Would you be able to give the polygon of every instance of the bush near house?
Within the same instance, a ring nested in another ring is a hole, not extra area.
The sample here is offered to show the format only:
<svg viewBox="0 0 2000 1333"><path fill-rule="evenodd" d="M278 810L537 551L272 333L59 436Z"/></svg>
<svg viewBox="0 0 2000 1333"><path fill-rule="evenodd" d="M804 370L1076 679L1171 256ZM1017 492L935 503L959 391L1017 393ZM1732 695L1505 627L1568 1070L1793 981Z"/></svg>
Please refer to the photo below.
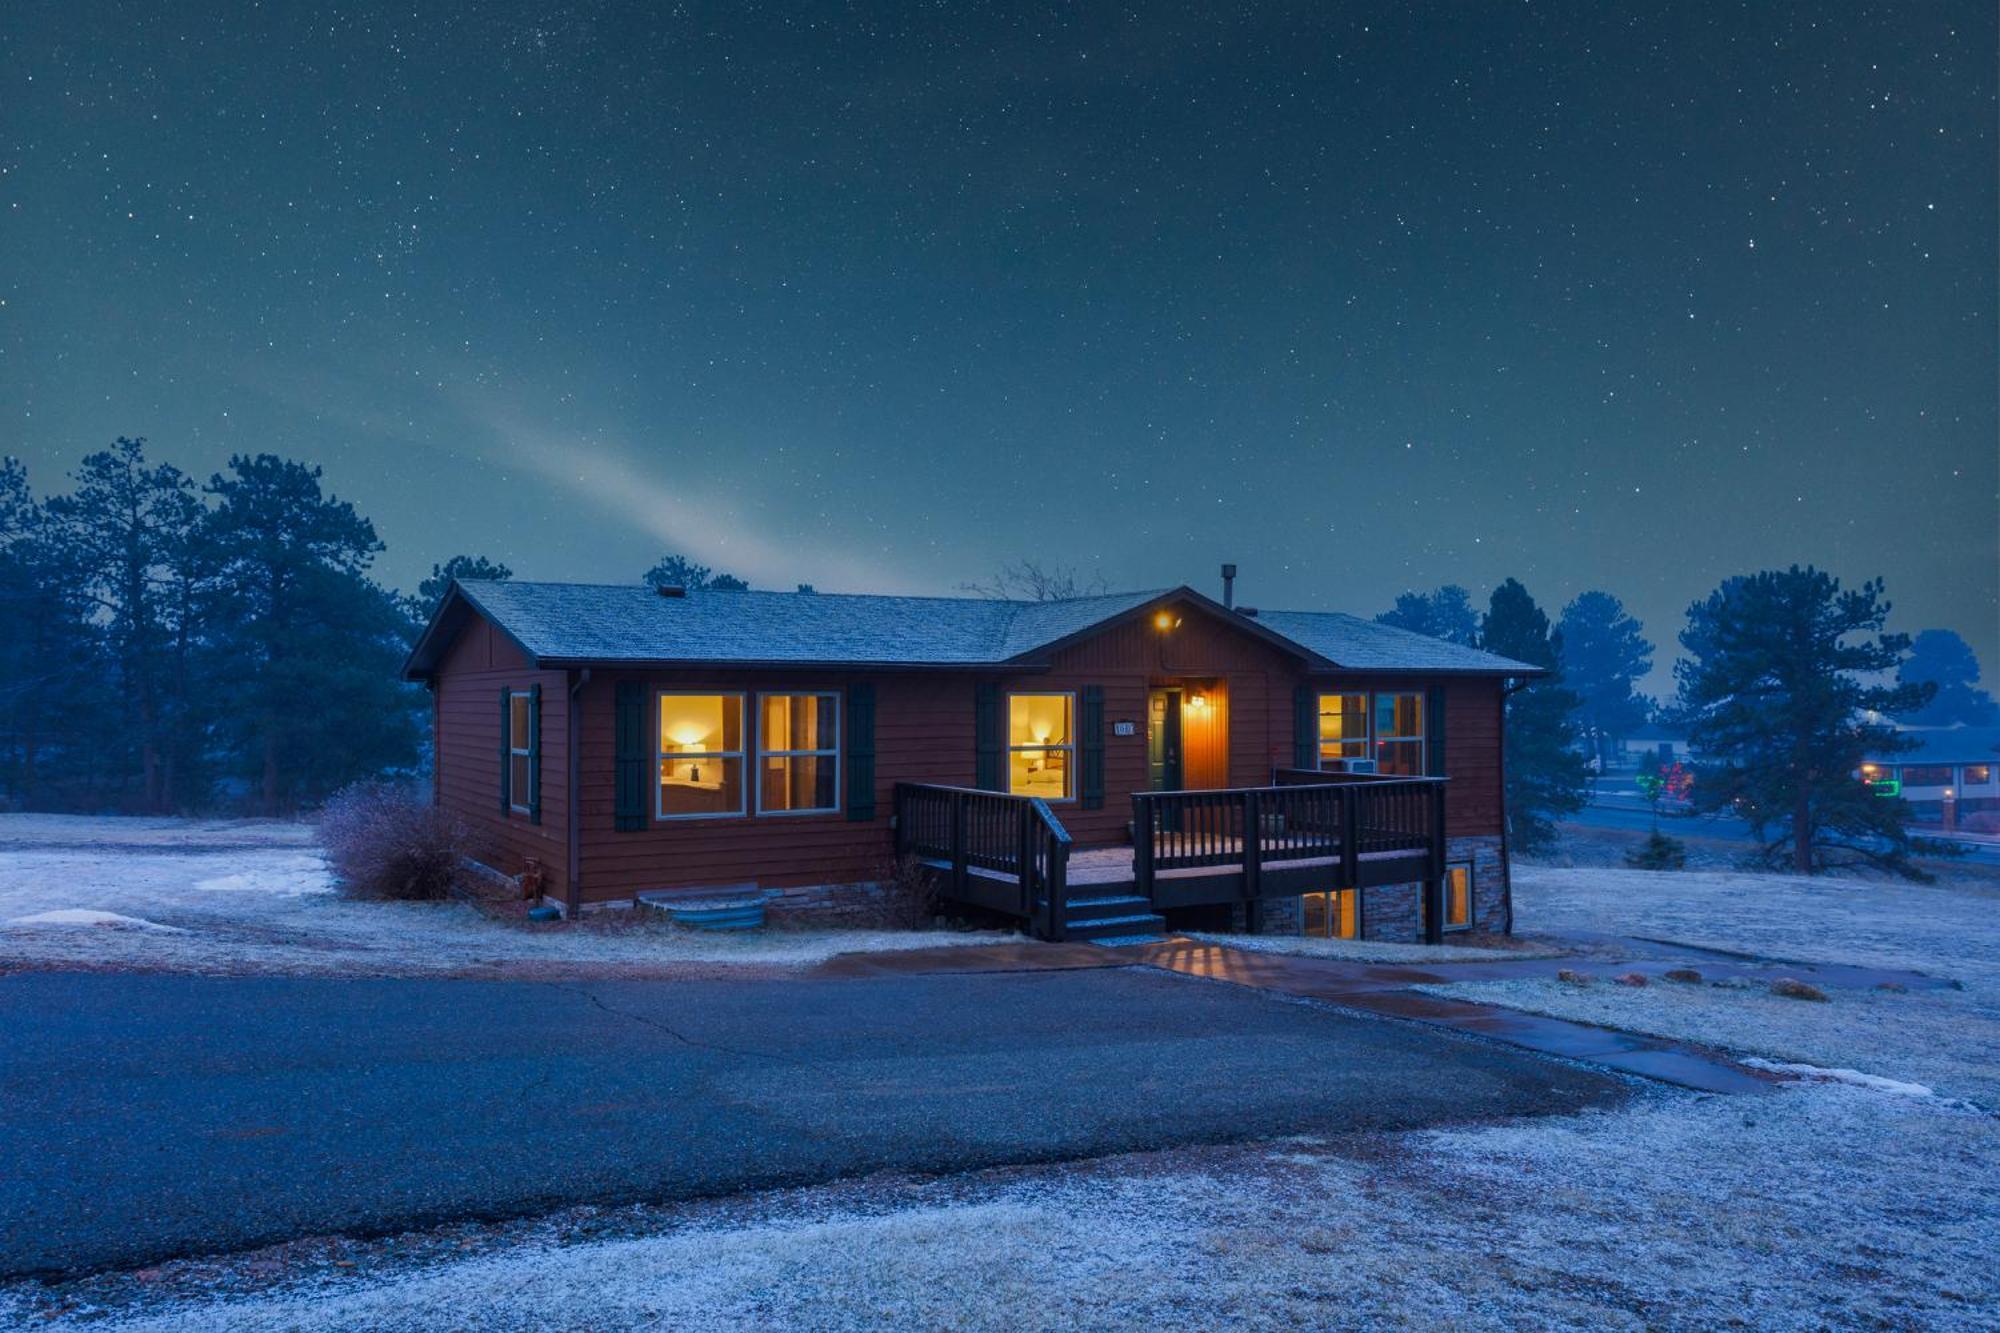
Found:
<svg viewBox="0 0 2000 1333"><path fill-rule="evenodd" d="M343 891L359 899L440 900L453 896L463 886L467 833L462 824L408 784L366 779L341 789L323 806L319 826L320 840Z"/></svg>

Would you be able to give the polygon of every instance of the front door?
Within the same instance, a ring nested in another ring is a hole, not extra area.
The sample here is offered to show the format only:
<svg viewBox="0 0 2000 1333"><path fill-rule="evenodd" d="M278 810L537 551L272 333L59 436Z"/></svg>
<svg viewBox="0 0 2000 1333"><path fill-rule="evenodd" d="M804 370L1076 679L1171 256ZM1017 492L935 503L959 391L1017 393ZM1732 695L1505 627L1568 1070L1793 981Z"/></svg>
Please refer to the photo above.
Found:
<svg viewBox="0 0 2000 1333"><path fill-rule="evenodd" d="M1149 692L1148 756L1150 790L1175 791L1184 789L1184 776L1181 709L1182 691L1178 689L1154 689Z"/></svg>

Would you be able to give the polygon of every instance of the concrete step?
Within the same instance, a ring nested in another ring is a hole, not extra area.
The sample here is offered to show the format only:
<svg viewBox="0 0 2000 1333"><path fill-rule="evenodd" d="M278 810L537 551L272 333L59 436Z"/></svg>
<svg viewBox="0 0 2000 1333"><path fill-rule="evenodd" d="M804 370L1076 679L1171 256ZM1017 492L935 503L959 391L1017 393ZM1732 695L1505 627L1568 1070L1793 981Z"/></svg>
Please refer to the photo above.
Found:
<svg viewBox="0 0 2000 1333"><path fill-rule="evenodd" d="M1152 936L1156 938L1164 933L1164 918L1156 914L1147 912L1103 917L1079 921L1072 917L1066 923L1066 938L1078 940L1091 940L1105 937Z"/></svg>

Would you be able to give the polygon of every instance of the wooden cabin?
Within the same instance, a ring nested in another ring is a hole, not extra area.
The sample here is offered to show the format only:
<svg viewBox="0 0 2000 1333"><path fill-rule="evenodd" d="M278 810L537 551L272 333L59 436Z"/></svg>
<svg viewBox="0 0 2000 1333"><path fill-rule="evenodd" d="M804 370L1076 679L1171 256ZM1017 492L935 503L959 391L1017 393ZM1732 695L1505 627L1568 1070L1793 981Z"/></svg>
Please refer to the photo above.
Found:
<svg viewBox="0 0 2000 1333"><path fill-rule="evenodd" d="M435 798L473 829L484 858L509 876L532 870L548 900L569 913L661 895L755 885L798 910L860 903L901 864L930 866L948 906L1007 915L1044 937L1118 937L1200 926L1407 940L1512 926L1502 798L1503 696L1507 680L1537 674L1534 667L1343 614L1239 609L1185 587L1044 602L513 582L454 583L404 668L434 695Z"/></svg>

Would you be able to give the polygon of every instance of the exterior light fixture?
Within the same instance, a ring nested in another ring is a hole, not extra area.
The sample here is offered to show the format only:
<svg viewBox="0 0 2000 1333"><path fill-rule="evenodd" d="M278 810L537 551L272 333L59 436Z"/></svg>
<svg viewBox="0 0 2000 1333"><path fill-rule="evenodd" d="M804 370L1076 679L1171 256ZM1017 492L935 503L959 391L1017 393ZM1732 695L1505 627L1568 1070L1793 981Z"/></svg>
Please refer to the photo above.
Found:
<svg viewBox="0 0 2000 1333"><path fill-rule="evenodd" d="M1191 695L1188 700L1188 705L1190 709L1199 711L1205 709L1208 705L1207 697L1203 694L1198 692Z"/></svg>
<svg viewBox="0 0 2000 1333"><path fill-rule="evenodd" d="M1154 620L1155 628L1164 633L1173 628L1176 622L1169 612L1163 609L1155 613Z"/></svg>

